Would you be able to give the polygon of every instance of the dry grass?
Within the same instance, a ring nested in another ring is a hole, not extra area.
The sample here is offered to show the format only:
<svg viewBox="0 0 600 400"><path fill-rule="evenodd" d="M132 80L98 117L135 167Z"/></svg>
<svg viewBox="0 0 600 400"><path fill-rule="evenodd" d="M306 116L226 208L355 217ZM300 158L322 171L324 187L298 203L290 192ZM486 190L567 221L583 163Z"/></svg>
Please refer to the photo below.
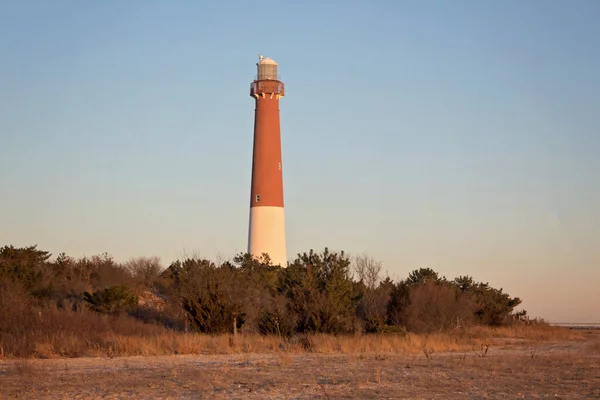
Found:
<svg viewBox="0 0 600 400"><path fill-rule="evenodd" d="M553 326L546 324L516 324L511 326L492 328L477 326L471 327L462 333L473 338L507 338L520 339L534 341L565 340L573 340L582 339L582 333L562 327Z"/></svg>
<svg viewBox="0 0 600 400"><path fill-rule="evenodd" d="M306 336L287 341L257 335L217 336L177 333L152 325L138 325L137 320L108 318L95 326L105 330L94 336L91 330L75 330L66 325L58 333L28 337L34 341L36 351L27 358L0 361L0 399L25 398L48 399L81 398L93 399L122 398L140 399L155 398L267 399L272 398L409 398L413 399L514 398L600 398L600 332L578 332L541 325L494 329L475 327L448 334L420 335ZM36 359L32 357L60 357L61 353L106 356L102 358Z"/></svg>
<svg viewBox="0 0 600 400"><path fill-rule="evenodd" d="M95 359L83 358L64 360L22 360L0 363L0 383L2 398L64 399L69 398L104 399L108 398L155 399L177 398L254 399L362 398L460 399L469 398L487 399L508 398L598 398L600 394L600 357L590 355L580 347L557 352L545 348L532 358L527 347L517 345L509 352L499 349L483 357L473 354L441 353L430 359L423 355L383 354L318 354L281 352L276 354L189 355L172 357L139 357Z"/></svg>
<svg viewBox="0 0 600 400"><path fill-rule="evenodd" d="M387 353L396 354L430 354L452 351L464 351L489 345L507 344L511 341L520 343L525 341L533 343L548 341L581 339L581 333L562 328L543 325L520 325L504 328L469 327L449 334L363 335L348 335L344 336L316 335L302 336L286 340L275 336L239 335L235 338L230 335L212 336L178 332L156 325L143 323L128 317L108 317L85 311L72 312L51 309L26 315L19 321L0 327L0 357L11 358L32 358L146 356L196 354L278 353L285 352L296 353L311 352L323 354Z"/></svg>

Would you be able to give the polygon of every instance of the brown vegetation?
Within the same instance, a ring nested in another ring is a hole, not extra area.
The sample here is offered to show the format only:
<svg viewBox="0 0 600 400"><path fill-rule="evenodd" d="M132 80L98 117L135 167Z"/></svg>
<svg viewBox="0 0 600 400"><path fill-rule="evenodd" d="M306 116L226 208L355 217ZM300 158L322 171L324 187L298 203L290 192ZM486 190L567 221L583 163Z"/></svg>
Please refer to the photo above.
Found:
<svg viewBox="0 0 600 400"><path fill-rule="evenodd" d="M382 276L382 264L364 255L351 260L342 253L303 253L285 269L244 255L217 264L209 260L188 257L163 269L157 258L139 258L120 265L107 255L73 259L61 253L53 262L48 253L32 247L21 249L6 246L0 249L0 383L2 398L69 398L77 396L104 398L119 394L134 398L156 398L189 396L217 398L279 398L291 395L300 398L352 396L362 398L402 397L421 398L518 398L525 394L597 397L600 342L595 334L550 326L514 310L520 300L488 285L463 276L450 281L427 268L412 271L405 280L395 282Z"/></svg>
<svg viewBox="0 0 600 400"><path fill-rule="evenodd" d="M449 280L426 268L412 271L406 279L396 283L382 276L382 265L365 255L351 259L342 252L302 253L286 268L271 265L268 256L259 261L247 254L217 264L207 259L189 258L174 262L164 270L157 258L137 258L123 264L116 263L107 254L74 260L62 253L52 262L50 254L35 247L19 248L6 246L0 249L0 354L5 358L22 357L54 358L60 357L151 355L266 352L293 352L340 353L385 352L406 354L461 350L483 344L496 337L531 339L573 336L572 332L552 328L537 320L534 328L520 322L525 314L512 311L521 301L467 276Z"/></svg>
<svg viewBox="0 0 600 400"><path fill-rule="evenodd" d="M308 334L287 338L274 335L242 334L235 336L230 334L212 335L176 331L160 325L146 323L124 315L115 316L97 313L86 309L74 310L61 310L54 308L47 308L40 311L28 310L12 313L4 313L2 321L3 331L0 343L0 355L9 358L29 357L40 358L99 356L145 356L187 354L213 354L301 352L330 353L372 353L417 354L423 352L424 344L430 352L461 351L487 344L504 343L503 339L537 342L541 341L581 339L582 334L565 328L559 328L541 324L534 325L516 324L510 327L491 327L473 326L457 329L451 333L407 333L403 334L351 335Z"/></svg>
<svg viewBox="0 0 600 400"><path fill-rule="evenodd" d="M183 355L172 357L79 358L75 359L35 360L30 359L0 362L0 391L2 398L64 399L71 398L103 399L108 398L194 398L237 399L322 398L362 398L460 399L469 398L493 399L500 398L600 398L600 356L589 354L588 346L599 342L600 334L585 332L586 341L517 344L493 346L486 352L479 347L451 353L433 352L428 356L416 352L418 346L410 348L416 353L394 354L381 351L324 354L333 348L328 344L322 353L274 351L269 354ZM377 343L381 335L362 335L353 345L352 350L361 350L361 340ZM519 337L530 336L532 328L516 331ZM329 336L315 342L324 343L338 339ZM547 328L560 335L568 330ZM256 335L253 339L262 340L266 337ZM493 334L504 334L501 328ZM385 346L372 346L383 350ZM348 337L342 340L355 340ZM227 346L225 339L221 344Z"/></svg>

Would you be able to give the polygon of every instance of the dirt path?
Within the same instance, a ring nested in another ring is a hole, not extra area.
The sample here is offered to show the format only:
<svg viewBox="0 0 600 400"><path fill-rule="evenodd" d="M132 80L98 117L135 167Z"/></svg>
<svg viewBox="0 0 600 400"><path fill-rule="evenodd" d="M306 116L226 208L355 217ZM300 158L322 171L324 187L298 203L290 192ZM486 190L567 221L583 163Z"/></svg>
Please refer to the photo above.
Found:
<svg viewBox="0 0 600 400"><path fill-rule="evenodd" d="M543 398L584 399L600 398L600 355L584 343L564 342L539 345L512 345L490 348L486 354L479 349L469 352L424 355L354 354L347 355L301 354L183 355L179 356L61 359L0 362L0 399L280 399L346 399L353 398L376 399L496 399Z"/></svg>

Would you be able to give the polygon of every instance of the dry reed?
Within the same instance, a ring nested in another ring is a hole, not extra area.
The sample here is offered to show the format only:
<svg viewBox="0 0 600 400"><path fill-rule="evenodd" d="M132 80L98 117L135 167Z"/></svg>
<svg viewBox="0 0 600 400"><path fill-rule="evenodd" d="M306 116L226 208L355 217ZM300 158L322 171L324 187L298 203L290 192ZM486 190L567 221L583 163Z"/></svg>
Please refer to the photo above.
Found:
<svg viewBox="0 0 600 400"><path fill-rule="evenodd" d="M129 317L111 317L86 311L68 311L53 309L47 309L42 312L33 312L0 324L0 357L11 358L40 358L116 356L141 356L187 354L285 353L312 352L330 354L382 353L411 354L469 350L484 343L488 344L496 340L519 340L538 341L578 339L581 335L568 329L542 325L516 325L511 327L491 328L476 326L462 329L451 333L390 335L343 335L337 336L320 334L299 336L288 340L273 336L241 334L234 338L230 335L215 336L173 331L162 326L144 323Z"/></svg>

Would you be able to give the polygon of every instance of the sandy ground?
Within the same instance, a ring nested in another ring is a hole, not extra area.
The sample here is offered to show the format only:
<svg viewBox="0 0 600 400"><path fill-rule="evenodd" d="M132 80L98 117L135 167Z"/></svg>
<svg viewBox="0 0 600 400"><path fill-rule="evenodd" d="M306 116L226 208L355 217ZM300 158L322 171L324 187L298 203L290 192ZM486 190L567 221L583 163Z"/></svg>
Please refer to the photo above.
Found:
<svg viewBox="0 0 600 400"><path fill-rule="evenodd" d="M284 399L533 399L542 398L565 399L600 399L600 333L588 335L587 341L534 344L517 343L491 347L486 354L475 349L471 352L408 355L372 354L288 354L187 355L155 357L94 358L0 361L0 399Z"/></svg>

